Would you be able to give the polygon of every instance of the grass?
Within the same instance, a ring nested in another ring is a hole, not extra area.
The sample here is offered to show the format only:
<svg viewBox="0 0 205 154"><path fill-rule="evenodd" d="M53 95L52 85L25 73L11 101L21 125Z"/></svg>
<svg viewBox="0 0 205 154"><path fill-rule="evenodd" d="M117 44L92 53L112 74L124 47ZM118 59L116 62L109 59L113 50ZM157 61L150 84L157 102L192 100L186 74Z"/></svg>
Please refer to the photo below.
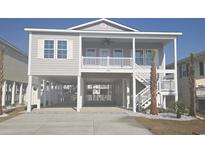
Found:
<svg viewBox="0 0 205 154"><path fill-rule="evenodd" d="M154 134L159 135L190 135L194 133L205 134L205 121L201 120L182 121L164 120L146 119L148 118L137 117L136 120L140 123L142 124Z"/></svg>
<svg viewBox="0 0 205 154"><path fill-rule="evenodd" d="M18 107L16 108L10 112L5 114L8 114L8 116L2 117L0 117L0 122L2 122L6 120L10 119L21 114L20 112L25 110L25 107Z"/></svg>

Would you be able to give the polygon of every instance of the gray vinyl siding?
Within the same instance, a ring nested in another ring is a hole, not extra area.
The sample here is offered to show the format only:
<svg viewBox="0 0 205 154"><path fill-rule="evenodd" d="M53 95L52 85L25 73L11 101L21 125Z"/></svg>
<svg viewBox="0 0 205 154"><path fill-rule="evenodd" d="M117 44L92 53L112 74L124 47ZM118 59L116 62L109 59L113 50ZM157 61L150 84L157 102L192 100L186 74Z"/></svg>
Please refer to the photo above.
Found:
<svg viewBox="0 0 205 154"><path fill-rule="evenodd" d="M77 75L79 70L79 63L78 58L79 60L79 35L77 34L65 34L67 35L59 34L46 33L44 34L32 33L31 50L31 75L69 75L67 76ZM71 59L47 59L39 58L38 55L38 44L40 39L62 39L69 40L73 41L73 49L72 54L73 54Z"/></svg>
<svg viewBox="0 0 205 154"><path fill-rule="evenodd" d="M27 76L28 64L28 60L26 55L23 55L19 53L13 49L7 46L5 50L4 59L4 78L5 80L9 80L18 82L22 82L27 83Z"/></svg>

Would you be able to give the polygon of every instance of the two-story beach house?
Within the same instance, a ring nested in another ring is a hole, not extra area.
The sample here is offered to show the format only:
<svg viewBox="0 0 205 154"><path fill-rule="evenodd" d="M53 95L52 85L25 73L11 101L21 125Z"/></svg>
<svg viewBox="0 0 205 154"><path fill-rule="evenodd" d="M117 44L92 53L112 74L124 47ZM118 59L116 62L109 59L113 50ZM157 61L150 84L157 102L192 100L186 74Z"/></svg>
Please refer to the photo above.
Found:
<svg viewBox="0 0 205 154"><path fill-rule="evenodd" d="M205 51L203 51L193 54L194 56L194 70L195 80L196 90L197 106L197 110L205 112ZM190 92L190 88L189 69L190 57L187 57L180 60L178 60L178 88L179 94L178 92L179 97L179 101L180 101L186 105L188 108L190 105L190 99L191 101ZM168 67L169 68L173 68L173 64L169 64Z"/></svg>
<svg viewBox="0 0 205 154"><path fill-rule="evenodd" d="M177 72L177 37L183 33L175 32L143 32L138 30L107 19L99 19L94 21L64 29L47 29L25 28L29 35L29 54L28 77L28 85L29 97L27 107L29 113L31 110L31 106L35 104L40 108L42 104L44 106L61 103L73 104L79 112L83 106L108 106L113 105L131 109L135 112L148 108L150 105L150 71L153 54L157 65L158 90L157 94L158 106L166 109L166 97L171 95L175 96L176 102L178 99ZM172 43L173 48L174 69L166 69L165 48L168 43ZM39 90L39 94L38 101L33 101L32 94L32 88ZM34 78L38 79L38 84L33 83Z"/></svg>

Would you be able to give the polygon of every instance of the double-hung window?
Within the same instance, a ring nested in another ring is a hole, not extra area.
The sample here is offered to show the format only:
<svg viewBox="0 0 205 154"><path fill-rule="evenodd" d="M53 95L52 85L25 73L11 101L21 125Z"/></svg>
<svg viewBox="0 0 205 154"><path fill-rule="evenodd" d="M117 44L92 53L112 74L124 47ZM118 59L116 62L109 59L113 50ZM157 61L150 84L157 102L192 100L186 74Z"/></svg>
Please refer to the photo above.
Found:
<svg viewBox="0 0 205 154"><path fill-rule="evenodd" d="M45 40L44 43L44 58L54 58L54 40Z"/></svg>
<svg viewBox="0 0 205 154"><path fill-rule="evenodd" d="M144 60L143 55L143 50L138 49L137 48L136 53L135 57L136 56L135 58L136 64L141 65L143 65L143 58Z"/></svg>
<svg viewBox="0 0 205 154"><path fill-rule="evenodd" d="M68 52L67 47L67 41L62 40L58 40L57 43L57 58L62 59L66 59L67 57L67 50Z"/></svg>

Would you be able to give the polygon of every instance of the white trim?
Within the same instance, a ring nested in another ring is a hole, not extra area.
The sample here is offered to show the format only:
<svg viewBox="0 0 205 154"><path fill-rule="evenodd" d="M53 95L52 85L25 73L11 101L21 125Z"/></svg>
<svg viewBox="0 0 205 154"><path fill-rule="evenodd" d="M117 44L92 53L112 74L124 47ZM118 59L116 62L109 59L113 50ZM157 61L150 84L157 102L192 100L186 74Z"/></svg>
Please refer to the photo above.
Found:
<svg viewBox="0 0 205 154"><path fill-rule="evenodd" d="M70 53L71 55L71 50L69 54L69 44L70 46L69 41L71 40L67 39L42 39L43 41L43 52L42 50L43 54L42 53L43 57L40 59L49 60L66 60L70 59L69 56ZM46 58L44 57L45 49L45 41L47 40L54 41L54 57L52 58ZM65 58L58 58L57 54L58 56L58 41L66 41L67 43L67 57Z"/></svg>
<svg viewBox="0 0 205 154"><path fill-rule="evenodd" d="M28 75L31 75L31 56L32 44L31 46L32 42L32 33L29 33L29 45L28 58Z"/></svg>
<svg viewBox="0 0 205 154"><path fill-rule="evenodd" d="M175 102L179 101L178 100L178 85L177 70L177 40L175 37L174 42L174 67L175 73L174 74L175 88Z"/></svg>
<svg viewBox="0 0 205 154"><path fill-rule="evenodd" d="M79 69L78 75L81 75L82 59L82 37L83 36L79 35L79 58L78 56L79 60L78 58L79 64L78 70Z"/></svg>
<svg viewBox="0 0 205 154"><path fill-rule="evenodd" d="M121 32L105 31L90 31L74 30L69 30L65 29L67 30L59 29L42 29L38 28L40 29L34 28L25 28L24 31L33 32L51 32L66 33L82 33L82 34L84 33L91 34L89 33L93 34L91 33L98 34L130 34L145 35L158 35L167 36L165 35L170 36L179 36L183 34L184 33L178 32Z"/></svg>
<svg viewBox="0 0 205 154"><path fill-rule="evenodd" d="M139 30L132 28L129 27L124 25L110 20L103 18L101 19L100 19L89 22L75 26L68 28L66 29L72 30L83 27L98 23L99 22L104 22L102 21L110 23L119 27L123 27L122 28L136 32L139 31Z"/></svg>
<svg viewBox="0 0 205 154"><path fill-rule="evenodd" d="M49 60L52 59L56 59L56 52L55 54L56 48L56 40L54 39L43 39L43 52L42 56L43 54L43 59ZM53 46L54 44L53 51L54 49L53 58L45 58L45 41L53 41L54 42Z"/></svg>
<svg viewBox="0 0 205 154"><path fill-rule="evenodd" d="M56 39L56 59L62 60L69 59L68 52L69 54L69 44L70 46L69 41L68 39ZM58 58L58 41L65 41L67 46L66 53L66 58Z"/></svg>

